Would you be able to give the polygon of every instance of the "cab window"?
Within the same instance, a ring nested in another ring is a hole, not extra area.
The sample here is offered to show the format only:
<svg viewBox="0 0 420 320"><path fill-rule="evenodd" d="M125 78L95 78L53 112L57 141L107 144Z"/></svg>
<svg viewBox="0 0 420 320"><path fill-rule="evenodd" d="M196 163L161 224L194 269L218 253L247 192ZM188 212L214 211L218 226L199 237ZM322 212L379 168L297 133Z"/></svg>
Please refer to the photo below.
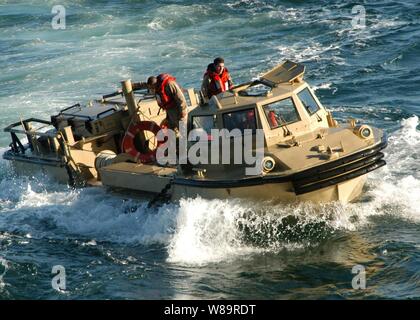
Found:
<svg viewBox="0 0 420 320"><path fill-rule="evenodd" d="M207 115L203 116L193 116L192 119L192 129L200 129L204 130L207 134L211 134L211 129L215 129L215 120L213 115Z"/></svg>
<svg viewBox="0 0 420 320"><path fill-rule="evenodd" d="M299 115L295 106L291 98L288 98L269 104L263 106L263 109L266 116L271 129L274 129L282 126L283 125L299 121L300 119Z"/></svg>
<svg viewBox="0 0 420 320"><path fill-rule="evenodd" d="M253 108L251 109L247 109L223 114L223 120L224 128L230 131L234 129L240 129L243 134L245 129L252 129L254 132L256 129L256 118L255 109Z"/></svg>
<svg viewBox="0 0 420 320"><path fill-rule="evenodd" d="M308 88L306 88L297 94L303 105L310 115L311 115L318 111L320 108L316 102Z"/></svg>

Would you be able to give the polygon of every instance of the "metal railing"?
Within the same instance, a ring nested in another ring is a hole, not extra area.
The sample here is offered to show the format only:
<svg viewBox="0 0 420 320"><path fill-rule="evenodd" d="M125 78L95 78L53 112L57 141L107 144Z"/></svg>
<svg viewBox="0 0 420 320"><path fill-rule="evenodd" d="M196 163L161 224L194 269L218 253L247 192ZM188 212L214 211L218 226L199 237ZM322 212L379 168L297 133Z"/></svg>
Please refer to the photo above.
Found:
<svg viewBox="0 0 420 320"><path fill-rule="evenodd" d="M47 132L39 131L53 124L49 121L35 118L30 118L28 119L19 121L8 126L4 129L4 132L10 132L12 141L10 145L13 152L18 153L25 154L28 147L33 151L37 151L34 142L38 137L46 137L49 147L49 151L57 154L56 144L54 143L54 139L57 139L58 143L61 144L61 133L57 132ZM22 134L26 136L28 140L28 145L26 146L24 145L18 136L18 134ZM31 125L34 123L41 124L44 126L39 126L35 128Z"/></svg>

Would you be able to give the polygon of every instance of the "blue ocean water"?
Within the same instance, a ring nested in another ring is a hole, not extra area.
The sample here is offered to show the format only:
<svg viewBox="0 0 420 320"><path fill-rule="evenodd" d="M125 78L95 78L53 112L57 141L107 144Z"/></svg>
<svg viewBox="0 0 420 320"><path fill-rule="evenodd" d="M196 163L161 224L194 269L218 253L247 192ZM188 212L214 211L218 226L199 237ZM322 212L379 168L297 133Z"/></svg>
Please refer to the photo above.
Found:
<svg viewBox="0 0 420 320"><path fill-rule="evenodd" d="M66 30L54 30L51 25L53 1L2 1L0 8L0 127L30 116L47 118L58 109L114 91L122 79L145 80L149 75L164 72L173 73L184 87L199 87L205 67L216 56L223 56L235 82L247 81L285 59L301 62L307 66L306 78L314 87L320 100L340 120L353 117L386 130L389 135L389 146L386 150L387 166L370 174L365 195L357 203L347 204L332 203L318 206L308 204L276 205L236 200L231 201L188 199L156 209L146 209L147 202L140 200L126 200L97 188L72 189L40 175L32 177L15 177L4 160L0 160L0 299L202 299L325 299L420 298L420 101L420 3L416 1L265 1L261 0L157 1L66 1L59 1L66 9ZM65 266L67 279L65 292L56 292L51 285L53 265ZM352 289L352 267L361 264L366 268L366 290ZM353 28L352 8L360 3L366 8L366 28ZM0 154L7 149L9 137L4 132L0 136Z"/></svg>

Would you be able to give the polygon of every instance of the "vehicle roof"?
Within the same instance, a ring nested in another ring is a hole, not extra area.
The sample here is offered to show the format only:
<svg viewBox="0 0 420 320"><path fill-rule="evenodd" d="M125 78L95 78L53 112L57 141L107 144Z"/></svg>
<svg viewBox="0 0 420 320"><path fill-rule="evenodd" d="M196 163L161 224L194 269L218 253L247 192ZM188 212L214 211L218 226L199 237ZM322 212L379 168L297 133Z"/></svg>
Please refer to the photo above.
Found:
<svg viewBox="0 0 420 320"><path fill-rule="evenodd" d="M190 113L193 115L213 114L221 110L225 111L239 109L243 107L258 104L264 104L264 102L270 103L277 98L280 99L286 98L292 95L294 91L307 86L306 82L303 81L298 83L283 83L278 85L270 90L268 96L242 96L229 91L224 92L211 98L208 105L201 105Z"/></svg>
<svg viewBox="0 0 420 320"><path fill-rule="evenodd" d="M288 60L276 66L262 75L256 80L236 86L231 90L224 92L212 97L207 104L202 104L190 113L192 115L210 115L222 111L233 110L252 105L268 103L289 97L297 90L308 86L303 77L306 68L301 64L300 64ZM257 85L262 85L266 87L266 92L252 95L252 89ZM249 88L250 90L249 95L243 95Z"/></svg>

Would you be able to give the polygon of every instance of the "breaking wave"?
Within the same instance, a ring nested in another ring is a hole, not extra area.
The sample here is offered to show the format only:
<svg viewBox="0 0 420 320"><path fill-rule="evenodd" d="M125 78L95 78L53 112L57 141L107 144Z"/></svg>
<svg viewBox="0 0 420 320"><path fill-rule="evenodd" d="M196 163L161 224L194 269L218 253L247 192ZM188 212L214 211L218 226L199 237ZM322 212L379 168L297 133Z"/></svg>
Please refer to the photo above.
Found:
<svg viewBox="0 0 420 320"><path fill-rule="evenodd" d="M265 203L257 203L244 200L227 200L183 199L177 204L167 204L155 209L148 209L146 200L129 200L110 195L101 188L74 189L45 180L45 176L27 177L4 177L0 183L0 220L3 231L27 235L36 238L48 237L57 238L69 237L84 238L86 243L93 244L104 241L137 245L157 244L167 248L167 262L190 265L200 265L244 257L254 253L294 250L315 246L338 232L351 232L369 225L371 216L390 216L418 223L420 219L420 173L418 167L420 144L419 120L416 115L401 122L401 129L389 136L389 145L385 152L388 165L370 174L365 194L358 203L342 204L338 202L326 204L299 203L286 205Z"/></svg>

